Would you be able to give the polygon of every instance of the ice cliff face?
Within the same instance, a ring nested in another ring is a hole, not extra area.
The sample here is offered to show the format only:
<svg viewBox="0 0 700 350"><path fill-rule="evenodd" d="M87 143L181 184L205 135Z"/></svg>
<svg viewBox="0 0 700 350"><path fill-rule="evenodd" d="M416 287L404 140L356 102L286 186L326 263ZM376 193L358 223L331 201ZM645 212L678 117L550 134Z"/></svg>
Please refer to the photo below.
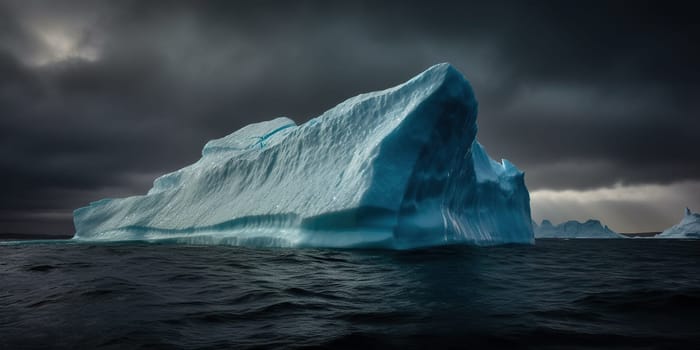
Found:
<svg viewBox="0 0 700 350"><path fill-rule="evenodd" d="M700 239L700 213L692 213L690 209L686 207L684 216L680 223L669 228L664 231L660 234L655 237L657 238L691 238Z"/></svg>
<svg viewBox="0 0 700 350"><path fill-rule="evenodd" d="M522 172L506 160L501 163L491 160L476 139L477 103L470 85L458 71L448 64L439 64L399 86L350 98L318 117L298 126L286 117L247 126L225 137L207 143L198 162L157 179L147 195L97 201L74 212L75 240L146 240L171 239L178 242L267 246L308 246L341 247L374 246L400 249L445 244L464 243L480 245L533 242L528 191L525 186Z"/></svg>
<svg viewBox="0 0 700 350"><path fill-rule="evenodd" d="M588 220L583 223L576 221L568 221L555 226L548 220L543 220L539 226L533 223L535 238L622 238L628 238L619 234L608 228L608 226L603 226L599 220Z"/></svg>

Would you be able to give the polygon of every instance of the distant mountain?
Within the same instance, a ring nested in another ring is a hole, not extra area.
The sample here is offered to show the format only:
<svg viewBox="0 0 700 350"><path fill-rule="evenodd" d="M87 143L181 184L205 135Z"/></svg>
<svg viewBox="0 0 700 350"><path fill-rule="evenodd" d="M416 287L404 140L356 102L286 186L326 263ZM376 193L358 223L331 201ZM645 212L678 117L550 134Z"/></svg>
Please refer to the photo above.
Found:
<svg viewBox="0 0 700 350"><path fill-rule="evenodd" d="M72 235L52 234L43 234L21 233L0 233L0 240L34 240L57 239L68 239L72 238Z"/></svg>
<svg viewBox="0 0 700 350"><path fill-rule="evenodd" d="M664 231L656 237L659 238L689 238L700 239L700 214L691 212L690 208L686 208L684 216L680 223L671 227Z"/></svg>
<svg viewBox="0 0 700 350"><path fill-rule="evenodd" d="M624 236L631 237L648 238L657 236L661 232L636 232L632 233L618 233Z"/></svg>
<svg viewBox="0 0 700 350"><path fill-rule="evenodd" d="M578 238L586 239L607 238L626 238L628 237L616 233L607 226L602 225L600 221L591 219L583 223L573 220L562 223L558 225L554 225L548 220L543 220L540 226L533 222L533 227L535 235L535 238Z"/></svg>

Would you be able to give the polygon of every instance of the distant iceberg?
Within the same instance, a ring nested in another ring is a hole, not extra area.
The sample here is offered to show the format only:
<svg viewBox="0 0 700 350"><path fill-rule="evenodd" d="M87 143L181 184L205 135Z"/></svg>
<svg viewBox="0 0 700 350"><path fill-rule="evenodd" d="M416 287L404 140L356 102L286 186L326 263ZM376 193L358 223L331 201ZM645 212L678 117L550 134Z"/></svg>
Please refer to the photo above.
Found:
<svg viewBox="0 0 700 350"><path fill-rule="evenodd" d="M147 195L118 199L104 199L74 211L75 240L169 240L185 243L317 247L382 247L399 249L461 243L480 245L511 243L533 243L529 196L522 172L505 159L500 163L491 159L476 139L477 102L470 85L458 71L448 64L438 64L399 86L350 98L316 118L298 126L289 118L280 118L247 126L225 137L207 143L198 162L157 179Z"/></svg>
<svg viewBox="0 0 700 350"><path fill-rule="evenodd" d="M680 223L669 228L664 231L660 234L655 237L657 238L692 238L696 239L700 238L700 213L694 213L688 208L686 208L684 216Z"/></svg>
<svg viewBox="0 0 700 350"><path fill-rule="evenodd" d="M540 226L533 222L535 238L562 238L566 239L577 238L587 239L610 238L627 238L627 237L617 233L610 229L607 225L603 226L600 221L591 219L583 223L571 220L555 226L548 220L543 220Z"/></svg>

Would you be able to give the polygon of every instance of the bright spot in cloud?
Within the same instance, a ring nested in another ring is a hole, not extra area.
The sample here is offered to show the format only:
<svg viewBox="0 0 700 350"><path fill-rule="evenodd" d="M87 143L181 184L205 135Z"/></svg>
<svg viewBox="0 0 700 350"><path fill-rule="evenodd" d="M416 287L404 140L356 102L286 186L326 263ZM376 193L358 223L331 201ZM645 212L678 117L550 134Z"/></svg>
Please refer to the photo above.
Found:
<svg viewBox="0 0 700 350"><path fill-rule="evenodd" d="M31 60L34 65L44 65L70 59L81 59L89 61L96 61L99 57L99 52L96 46L86 44L84 35L80 33L73 33L56 28L37 28L35 31L37 37L41 40L44 45L44 50L36 54Z"/></svg>

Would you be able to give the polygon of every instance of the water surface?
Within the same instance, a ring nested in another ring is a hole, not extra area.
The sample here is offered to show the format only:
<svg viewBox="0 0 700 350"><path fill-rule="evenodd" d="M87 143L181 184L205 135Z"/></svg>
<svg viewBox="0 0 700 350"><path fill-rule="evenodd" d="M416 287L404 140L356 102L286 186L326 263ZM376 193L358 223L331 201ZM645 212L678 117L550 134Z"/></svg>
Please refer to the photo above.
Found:
<svg viewBox="0 0 700 350"><path fill-rule="evenodd" d="M534 246L515 245L485 248L449 247L412 251L373 251L306 249L257 249L223 246L191 246L160 244L34 244L0 245L0 349L43 348L175 348L322 347L343 348L502 347L521 348L663 348L700 347L700 241L630 239L626 240L542 240Z"/></svg>

